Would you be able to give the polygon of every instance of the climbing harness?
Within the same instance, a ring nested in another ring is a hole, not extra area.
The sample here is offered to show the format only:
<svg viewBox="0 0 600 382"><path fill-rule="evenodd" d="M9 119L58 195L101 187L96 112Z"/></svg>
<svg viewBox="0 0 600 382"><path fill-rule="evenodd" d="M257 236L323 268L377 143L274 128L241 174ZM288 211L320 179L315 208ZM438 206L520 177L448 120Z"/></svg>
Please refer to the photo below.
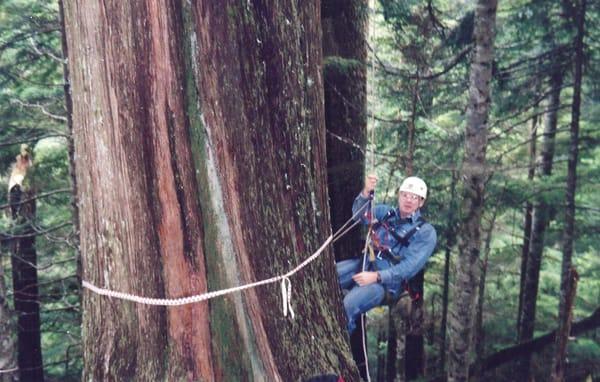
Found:
<svg viewBox="0 0 600 382"><path fill-rule="evenodd" d="M288 311L292 320L295 315L291 303L291 280L289 278L313 261L331 244L335 242L344 235L360 221L355 219L369 203L365 203L341 228L325 240L318 250L293 269L285 274L276 276L271 278L239 286L182 298L171 299L165 298L149 298L98 287L90 282L83 280L82 286L95 293L101 295L147 305L162 306L179 306L203 301L224 295L256 287L281 281L281 289L283 304L283 314L287 317Z"/></svg>
<svg viewBox="0 0 600 382"><path fill-rule="evenodd" d="M393 236L397 243L393 248L384 248L378 251L377 258L384 259L394 265L398 264L402 259L402 258L393 254L392 249L396 248L399 244L402 247L406 247L410 244L410 239L417 233L426 222L426 221L423 217L419 217L416 224L407 232L401 235L392 228L386 225L385 219L375 224L381 224L386 230L386 232ZM421 297L422 292L421 288L417 285L416 281L422 272L422 269L419 273L408 280L403 282L402 287L409 295L414 302ZM385 300L387 305L391 305L401 297L401 293L393 296L386 292Z"/></svg>

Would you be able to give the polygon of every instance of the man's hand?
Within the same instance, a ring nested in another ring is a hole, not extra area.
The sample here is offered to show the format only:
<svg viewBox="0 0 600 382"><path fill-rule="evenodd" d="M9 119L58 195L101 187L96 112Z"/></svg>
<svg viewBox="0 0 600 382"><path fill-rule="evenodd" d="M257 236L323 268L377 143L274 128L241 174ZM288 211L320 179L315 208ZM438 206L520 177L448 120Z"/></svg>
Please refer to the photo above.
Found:
<svg viewBox="0 0 600 382"><path fill-rule="evenodd" d="M364 188L362 193L364 197L369 197L370 192L374 190L376 186L378 179L376 175L374 174L368 174L365 179L365 181Z"/></svg>
<svg viewBox="0 0 600 382"><path fill-rule="evenodd" d="M359 286L363 286L375 283L377 282L377 272L362 272L355 274L352 278Z"/></svg>

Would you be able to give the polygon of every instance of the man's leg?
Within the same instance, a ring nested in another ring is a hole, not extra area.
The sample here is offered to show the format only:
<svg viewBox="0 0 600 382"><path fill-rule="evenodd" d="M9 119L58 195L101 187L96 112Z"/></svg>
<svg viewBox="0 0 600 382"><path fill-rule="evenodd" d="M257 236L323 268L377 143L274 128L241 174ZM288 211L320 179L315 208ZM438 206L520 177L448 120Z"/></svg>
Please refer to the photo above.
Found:
<svg viewBox="0 0 600 382"><path fill-rule="evenodd" d="M352 288L348 294L344 298L344 306L348 321L348 330L351 334L356 327L356 321L362 313L364 313L373 308L380 305L384 299L385 293L385 289L380 283L375 283L360 287L359 286Z"/></svg>
<svg viewBox="0 0 600 382"><path fill-rule="evenodd" d="M356 285L354 281L352 280L352 276L361 271L362 258L352 258L354 259L344 260L336 263L336 268L339 280L340 285L342 289L350 289Z"/></svg>

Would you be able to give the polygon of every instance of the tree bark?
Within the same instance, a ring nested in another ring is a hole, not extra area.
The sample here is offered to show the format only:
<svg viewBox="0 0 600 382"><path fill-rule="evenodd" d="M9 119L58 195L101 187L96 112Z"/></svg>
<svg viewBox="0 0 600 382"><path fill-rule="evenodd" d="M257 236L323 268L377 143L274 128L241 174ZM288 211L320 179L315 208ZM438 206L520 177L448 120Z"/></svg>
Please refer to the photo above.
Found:
<svg viewBox="0 0 600 382"><path fill-rule="evenodd" d="M405 335L404 371L406 380L409 381L416 379L424 375L425 369L425 351L423 334L424 328L424 292L419 298L411 302L411 314L404 326L410 329L402 334ZM418 103L421 98L420 92L421 88L420 80L416 79L412 85L411 115L407 125L407 147L405 173L408 177L414 175L414 158L416 143L416 122L419 115L418 108ZM415 285L418 290L424 291L424 276L425 268L414 277ZM391 319L396 319L396 317L391 317Z"/></svg>
<svg viewBox="0 0 600 382"><path fill-rule="evenodd" d="M521 291L521 309L519 313L518 342L530 341L533 337L535 322L535 315L539 281L539 276L544 244L545 231L548 225L551 214L551 205L544 200L544 194L534 203L532 215L532 225L524 279ZM563 74L560 68L556 68L552 76L551 84L552 88L548 102L548 111L545 117L545 124L539 163L539 177L546 177L551 175L555 148L555 139L563 78ZM525 381L529 378L530 368L530 357L525 357L519 362L518 373Z"/></svg>
<svg viewBox="0 0 600 382"><path fill-rule="evenodd" d="M181 297L243 284L285 273L318 248L330 232L325 167L325 138L321 64L319 9L315 4L296 8L296 2L154 2L150 1L95 3L75 1L64 4L72 90L75 100L73 115L84 278L95 284L115 290L152 297ZM350 380L358 378L346 344L339 290L331 253L327 254L292 278L295 322L281 316L279 285L266 286L202 303L166 309L133 304L84 293L84 379L191 380L295 380L326 372L342 374Z"/></svg>
<svg viewBox="0 0 600 382"><path fill-rule="evenodd" d="M12 312L8 304L7 293L5 282L4 267L4 262L0 252L0 382L12 382L18 380L17 345L15 340L16 328L14 324L14 312Z"/></svg>
<svg viewBox="0 0 600 382"><path fill-rule="evenodd" d="M448 381L467 381L469 377L469 357L473 318L473 309L478 278L478 269L480 250L480 224L484 201L485 183L488 176L486 168L486 152L488 128L488 117L490 106L490 84L494 54L495 23L497 4L496 0L479 0L476 7L474 32L475 50L470 73L469 102L467 110L467 120L464 162L461 177L464 181L464 186L462 206L463 215L461 231L459 237L459 255L456 262L456 292L450 319L450 351L448 377Z"/></svg>
<svg viewBox="0 0 600 382"><path fill-rule="evenodd" d="M565 213L565 227L563 241L563 251L558 326L558 333L569 333L572 312L577 282L576 283L577 274L573 275L572 264L575 223L575 197L577 178L577 165L579 149L579 125L581 101L583 66L584 60L583 43L587 0L581 0L578 7L575 23L577 27L577 34L575 40L574 85L571 118L569 152L567 170L566 204ZM555 343L555 357L553 363L551 380L560 381L564 376L566 349L568 336L557 335Z"/></svg>
<svg viewBox="0 0 600 382"><path fill-rule="evenodd" d="M525 204L524 213L523 244L521 254L520 289L519 287L519 300L517 314L517 328L519 327L521 320L522 302L525 282L525 278L527 267L527 260L530 248L530 244L532 224L533 205L529 200ZM534 181L536 163L535 165L537 138L537 126L538 118L536 115L532 120L529 137L529 158L528 181Z"/></svg>
<svg viewBox="0 0 600 382"><path fill-rule="evenodd" d="M556 332L554 359L553 362L552 373L550 379L552 381L559 382L564 380L567 345L571 328L573 313L573 309L577 287L578 275L575 269L571 268L569 271L567 285L562 292L567 294L564 298L564 303L561 295L561 304L560 308L566 312L564 316L560 310L559 320L564 320L558 322L558 328Z"/></svg>
<svg viewBox="0 0 600 382"><path fill-rule="evenodd" d="M368 5L366 0L337 1L333 0L323 0L321 4L321 17L323 29L323 62L325 105L325 118L327 133L327 162L329 199L332 227L335 232L351 217L351 206L356 195L363 186L367 135L366 86L367 51L366 34L368 14ZM362 247L362 238L360 227L356 227L334 244L334 251L337 261L358 256Z"/></svg>
<svg viewBox="0 0 600 382"><path fill-rule="evenodd" d="M379 347L381 343L385 342L387 338L387 334L384 325L381 325L378 332L377 345L378 343L377 354L377 367L376 382L385 382L386 358L387 352L385 352Z"/></svg>
<svg viewBox="0 0 600 382"><path fill-rule="evenodd" d="M44 375L41 342L40 303L39 299L37 265L37 255L35 247L35 232L33 225L36 214L35 190L32 186L32 161L31 156L26 145L22 145L21 152L17 157L9 181L9 201L13 228L12 232L16 237L10 241L15 313L17 317L17 355L20 381L44 381Z"/></svg>
<svg viewBox="0 0 600 382"><path fill-rule="evenodd" d="M410 328L405 332L405 343L404 368L405 377L407 381L415 380L425 375L425 367L426 357L425 353L424 332L425 318L424 295L416 300L411 301L411 314L406 325ZM423 288L424 280L424 273L421 272L414 277L417 277L417 284Z"/></svg>
<svg viewBox="0 0 600 382"><path fill-rule="evenodd" d="M356 194L363 186L365 160L367 115L366 110L366 70L367 46L366 42L367 12L367 4L365 0L340 1L324 0L321 4L321 20L323 31L322 43L324 60L323 67L327 160L327 168L330 214L333 231L337 231L351 216L351 207ZM334 254L337 261L359 256L363 242L360 227L356 226L334 244ZM362 325L355 330L350 339L352 353L362 378L368 378L366 351L363 347L366 334Z"/></svg>
<svg viewBox="0 0 600 382"><path fill-rule="evenodd" d="M498 209L495 209L488 227L485 231L485 236L484 257L481 264L481 274L479 280L478 291L473 340L473 347L475 355L475 368L472 374L473 376L472 380L483 380L482 377L481 362L485 349L485 335L483 325L483 316L485 297L485 287L488 265L488 261L491 250L491 243L496 220L497 219Z"/></svg>
<svg viewBox="0 0 600 382"><path fill-rule="evenodd" d="M451 197L450 201L450 205L448 209L446 238L444 268L444 278L442 302L442 317L440 327L440 365L441 363L440 369L444 372L447 353L446 347L447 331L447 323L449 300L450 278L450 258L452 249L456 243L456 237L457 233L456 226L456 187L458 180L458 172L453 169L452 174L451 189L450 193Z"/></svg>
<svg viewBox="0 0 600 382"><path fill-rule="evenodd" d="M404 371L402 367L404 358L404 320L394 320L394 310L391 306L388 311L388 327L387 346L385 368L386 382L392 382L398 379L404 382ZM396 368L397 364L402 372L400 377L397 378L398 372ZM400 348L400 357L398 357L398 348ZM402 346L397 346L400 341Z"/></svg>
<svg viewBox="0 0 600 382"><path fill-rule="evenodd" d="M73 231L72 237L70 239L78 258L77 263L77 273L80 280L81 278L81 258L79 248L79 215L77 199L77 186L75 165L75 152L73 134L73 119L72 121L73 105L70 85L69 83L70 79L68 63L69 56L66 38L64 14L64 7L63 0L58 0L59 9L59 13L61 28L61 41L62 57L64 61L63 66L64 93L66 113L68 137L68 143L67 147L69 162L69 168L70 184L72 189L71 198L71 204Z"/></svg>

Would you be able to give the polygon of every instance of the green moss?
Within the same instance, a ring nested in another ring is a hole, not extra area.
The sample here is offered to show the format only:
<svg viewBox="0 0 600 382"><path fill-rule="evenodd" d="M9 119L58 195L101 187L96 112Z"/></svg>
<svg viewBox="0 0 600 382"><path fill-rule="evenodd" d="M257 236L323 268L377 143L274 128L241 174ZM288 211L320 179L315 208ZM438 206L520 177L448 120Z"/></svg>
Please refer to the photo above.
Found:
<svg viewBox="0 0 600 382"><path fill-rule="evenodd" d="M201 103L192 60L195 60L193 53L199 48L191 46L197 42L192 38L194 28L190 9L187 3L184 7L183 18L184 22L186 67L185 79L186 83L187 114L190 122L190 133L194 165L199 193L198 197L203 221L204 241L204 250L208 290L217 290L227 286L225 280L225 274L219 250L215 244L220 240L218 228L214 222L219 211L214 211L209 201L210 197L209 182L214 181L209 178L207 166L206 133L201 116ZM210 300L210 321L212 356L216 380L251 380L251 371L250 361L244 349L239 330L236 325L235 308L227 297ZM235 17L234 9L228 7L228 17Z"/></svg>
<svg viewBox="0 0 600 382"><path fill-rule="evenodd" d="M337 56L329 56L324 58L323 63L323 68L325 76L332 74L345 74L350 75L364 69L364 64L358 60L354 59L349 59Z"/></svg>

